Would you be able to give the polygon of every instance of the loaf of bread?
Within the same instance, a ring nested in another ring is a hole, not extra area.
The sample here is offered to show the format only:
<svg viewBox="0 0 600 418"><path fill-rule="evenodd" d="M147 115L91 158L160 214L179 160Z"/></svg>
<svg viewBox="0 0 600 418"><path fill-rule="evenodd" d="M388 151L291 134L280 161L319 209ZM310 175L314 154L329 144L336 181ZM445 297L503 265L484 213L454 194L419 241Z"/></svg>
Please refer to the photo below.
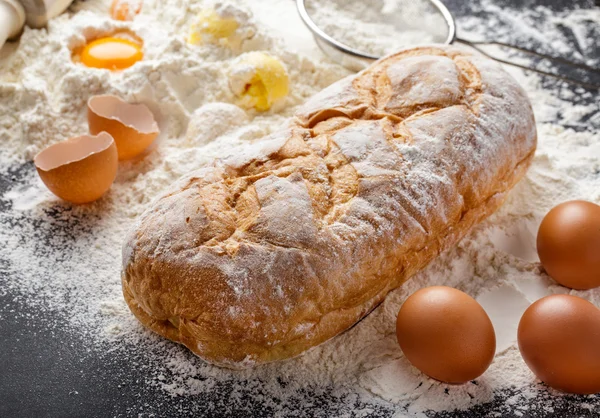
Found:
<svg viewBox="0 0 600 418"><path fill-rule="evenodd" d="M124 245L122 282L125 299L138 319L151 330L186 346L208 362L232 368L241 368L293 357L343 332L373 310L388 294L464 236L470 228L494 212L528 168L536 148L536 128L530 103L520 86L494 62L455 46L432 46L406 50L384 58L362 72L339 81L309 100L283 129L236 156L197 170L176 183L141 216Z"/></svg>

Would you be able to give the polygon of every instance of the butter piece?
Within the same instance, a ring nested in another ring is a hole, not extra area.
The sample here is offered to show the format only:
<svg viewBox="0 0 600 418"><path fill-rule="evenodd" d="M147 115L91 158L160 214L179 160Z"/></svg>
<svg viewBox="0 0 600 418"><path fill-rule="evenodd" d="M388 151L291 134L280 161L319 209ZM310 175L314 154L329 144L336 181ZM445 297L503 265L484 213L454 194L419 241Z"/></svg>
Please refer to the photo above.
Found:
<svg viewBox="0 0 600 418"><path fill-rule="evenodd" d="M239 22L233 18L225 17L219 15L216 10L203 10L198 17L198 21L192 24L190 33L188 37L188 43L195 45L199 45L205 43L227 43L229 38L235 33L239 26Z"/></svg>
<svg viewBox="0 0 600 418"><path fill-rule="evenodd" d="M233 64L230 73L229 83L232 91L240 100L239 105L246 108L255 108L256 110L263 111L269 110L273 104L287 96L289 91L289 78L285 66L279 59L264 52L255 51L240 55Z"/></svg>

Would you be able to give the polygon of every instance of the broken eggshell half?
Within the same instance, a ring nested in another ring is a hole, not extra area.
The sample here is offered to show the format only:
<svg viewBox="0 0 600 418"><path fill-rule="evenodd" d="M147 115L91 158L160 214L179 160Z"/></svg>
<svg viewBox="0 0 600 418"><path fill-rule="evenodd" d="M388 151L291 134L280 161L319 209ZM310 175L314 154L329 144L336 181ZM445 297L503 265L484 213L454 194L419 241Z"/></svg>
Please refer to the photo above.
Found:
<svg viewBox="0 0 600 418"><path fill-rule="evenodd" d="M117 175L118 161L117 149L114 140L110 134L103 132L96 136L85 135L68 139L48 147L35 156L34 163L41 179L51 192L57 196L67 201L78 204L88 203L98 199L109 190Z"/></svg>
<svg viewBox="0 0 600 418"><path fill-rule="evenodd" d="M113 19L123 21L130 21L134 19L134 17L140 13L142 8L143 2L142 0L113 0L110 9L110 14Z"/></svg>
<svg viewBox="0 0 600 418"><path fill-rule="evenodd" d="M159 133L159 129L153 114L145 104L130 104L115 96L109 95L92 96L88 101L88 121L90 132L94 134L104 131L109 133L114 138L118 152L119 160L131 159L141 154L154 142Z"/></svg>

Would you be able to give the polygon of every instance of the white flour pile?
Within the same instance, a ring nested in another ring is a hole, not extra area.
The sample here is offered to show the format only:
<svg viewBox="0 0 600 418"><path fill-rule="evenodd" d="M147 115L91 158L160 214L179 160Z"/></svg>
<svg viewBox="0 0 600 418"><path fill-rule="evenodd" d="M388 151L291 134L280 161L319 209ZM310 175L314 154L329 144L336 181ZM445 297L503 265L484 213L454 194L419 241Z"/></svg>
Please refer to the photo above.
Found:
<svg viewBox="0 0 600 418"><path fill-rule="evenodd" d="M568 293L541 272L534 246L536 230L544 214L554 205L568 199L580 198L600 203L600 141L598 104L578 105L572 103L592 97L590 92L564 90L559 98L540 87L540 79L508 68L529 93L539 125L539 148L532 168L496 215L478 227L454 249L444 254L401 288L391 293L384 303L354 328L296 359L242 372L232 372L207 365L184 349L143 330L122 300L120 282L121 248L127 228L153 198L179 176L217 157L224 157L277 128L306 98L348 73L328 63L313 44L310 59L294 53L283 39L308 38L289 0L265 0L255 7L250 0L232 2L252 35L235 51L217 46L187 46L187 28L203 4L181 0L145 1L142 14L132 24L110 21L105 3L92 0L75 4L75 12L52 21L48 30L26 30L19 45L12 45L2 52L0 64L0 167L6 176L48 144L86 132L85 105L88 96L109 92L128 100L146 103L157 114L163 134L157 148L142 160L121 164L117 181L107 196L91 206L74 206L61 202L45 190L31 166L26 166L24 183L9 190L2 199L9 209L0 215L0 276L0 291L18 294L45 317L49 311L67 316L63 324L97 356L122 356L137 352L151 371L152 383L175 395L207 393L225 381L232 392L231 405L241 404L246 393L281 416L291 416L298 408L314 406L312 393L321 393L338 402L361 403L354 411L366 414L376 406L396 411L399 416L465 408L492 400L495 394L509 390L516 394L508 401L513 411L523 412L534 397L548 399L547 389L537 382L522 360L514 341L517 319L530 302L549 293ZM498 334L498 355L489 370L478 381L453 387L427 378L407 363L395 339L395 317L404 299L419 288L433 284L453 286L478 298L494 321ZM227 71L236 55L249 50L267 50L284 61L291 78L290 95L280 111L260 114L239 109L227 83ZM145 60L118 74L73 65L69 50L97 34L127 26L146 41ZM256 11L281 10L279 25L263 21ZM600 291L570 292L600 305ZM599 13L588 13L588 18L600 24ZM562 42L558 32L551 44ZM574 22L563 16L563 26ZM577 131L560 126L576 126Z"/></svg>
<svg viewBox="0 0 600 418"><path fill-rule="evenodd" d="M440 42L444 42L448 33L447 25L441 14L437 12L435 8L429 0L377 0L373 1L351 0L306 0L305 4L309 15L319 28L338 41L359 51L378 56L382 56L408 46Z"/></svg>

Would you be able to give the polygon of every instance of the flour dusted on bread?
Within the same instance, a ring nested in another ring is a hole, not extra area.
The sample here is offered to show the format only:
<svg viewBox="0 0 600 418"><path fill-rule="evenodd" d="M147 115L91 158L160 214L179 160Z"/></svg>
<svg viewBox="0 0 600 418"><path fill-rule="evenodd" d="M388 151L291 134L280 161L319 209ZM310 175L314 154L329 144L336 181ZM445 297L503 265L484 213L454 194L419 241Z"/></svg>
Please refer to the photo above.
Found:
<svg viewBox="0 0 600 418"><path fill-rule="evenodd" d="M494 63L455 47L435 46L402 51L384 59L358 75L342 80L307 102L264 151L239 162L219 161L182 179L144 213L125 245L123 279L124 296L133 312L148 328L184 345L209 362L235 368L289 358L323 342L353 325L380 303L387 294L464 236L472 226L491 214L502 203L506 192L523 176L533 156L536 143L535 123L529 102L518 84Z"/></svg>

